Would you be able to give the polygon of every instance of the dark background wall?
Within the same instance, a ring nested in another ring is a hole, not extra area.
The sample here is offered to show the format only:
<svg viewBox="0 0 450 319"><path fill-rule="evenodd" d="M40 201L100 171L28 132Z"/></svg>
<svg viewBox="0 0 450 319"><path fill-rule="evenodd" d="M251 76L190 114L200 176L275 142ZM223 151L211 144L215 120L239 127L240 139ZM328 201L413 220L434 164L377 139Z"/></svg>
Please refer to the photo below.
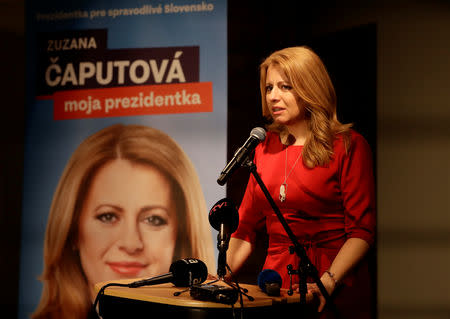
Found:
<svg viewBox="0 0 450 319"><path fill-rule="evenodd" d="M0 316L4 318L15 318L17 310L20 238L20 227L23 157L24 121L25 71L24 6L23 1L16 1L8 0L0 2L0 88L1 107L0 144L1 149L0 158L0 245L2 252L0 259L0 271L4 279L3 283L5 288L0 291Z"/></svg>
<svg viewBox="0 0 450 319"><path fill-rule="evenodd" d="M230 154L244 142L252 128L261 125L258 80L258 66L262 59L274 50L287 46L307 44L316 49L323 58L336 84L341 121L353 122L371 143L376 161L378 220L378 240L376 253L378 318L389 319L450 318L450 199L449 193L450 169L450 87L450 2L443 0L418 1L351 0L317 1L317 5L304 1L279 1L268 4L261 2L251 5L241 1L229 0L228 48L229 52L229 132L228 141ZM20 234L24 123L24 79L26 72L24 65L24 0L2 0L0 4L1 86L2 100L0 202L0 242L3 252L0 263L4 286L0 293L2 317L12 318L16 317ZM246 172L240 170L226 186L230 195L238 202L246 182ZM254 261L255 265L259 262L257 255Z"/></svg>

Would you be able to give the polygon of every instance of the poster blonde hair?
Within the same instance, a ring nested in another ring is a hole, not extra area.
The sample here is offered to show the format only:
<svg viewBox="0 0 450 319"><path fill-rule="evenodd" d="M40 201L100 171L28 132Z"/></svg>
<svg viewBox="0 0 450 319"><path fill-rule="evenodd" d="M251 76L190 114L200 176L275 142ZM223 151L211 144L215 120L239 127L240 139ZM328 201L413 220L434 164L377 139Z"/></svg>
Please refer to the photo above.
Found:
<svg viewBox="0 0 450 319"><path fill-rule="evenodd" d="M349 130L352 124L343 124L338 121L336 110L336 96L334 87L326 69L319 56L306 46L286 48L275 52L265 59L260 66L260 86L262 102L262 115L271 121L271 117L266 100L266 80L267 70L270 65L278 66L284 73L288 80L291 84L296 95L302 101L301 105L305 108L304 112L308 127L309 135L306 140L302 154L304 164L311 168L318 166L326 165L330 160L333 154L333 143L337 134L342 134L347 148L349 147ZM281 133L285 132L285 127L272 123L267 126L268 130L275 131Z"/></svg>
<svg viewBox="0 0 450 319"><path fill-rule="evenodd" d="M74 248L77 238L77 225L82 206L92 180L99 168L109 162L119 158L154 167L160 170L170 180L177 207L177 221L179 225L173 260L189 257L197 258L205 262L209 270L215 268L211 229L208 221L205 201L197 173L191 161L178 144L166 134L160 131L146 126L117 124L103 129L84 140L73 154L66 166L55 192L50 210L44 244L44 269L41 279L44 285L40 303L32 318L86 318L91 306L91 291L83 272L77 250Z"/></svg>

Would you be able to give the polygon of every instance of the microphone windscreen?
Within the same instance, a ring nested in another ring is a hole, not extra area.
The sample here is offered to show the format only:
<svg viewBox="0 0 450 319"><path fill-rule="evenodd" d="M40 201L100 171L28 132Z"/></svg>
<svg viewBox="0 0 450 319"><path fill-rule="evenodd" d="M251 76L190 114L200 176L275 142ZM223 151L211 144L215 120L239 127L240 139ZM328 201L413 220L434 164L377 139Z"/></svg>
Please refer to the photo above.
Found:
<svg viewBox="0 0 450 319"><path fill-rule="evenodd" d="M259 273L257 281L258 285L262 291L267 293L270 295L275 295L278 293L279 296L279 290L282 285L282 279L279 273L274 270L270 269L265 269ZM268 292L268 287L272 287L270 292L269 290ZM277 292L272 290L278 290Z"/></svg>
<svg viewBox="0 0 450 319"><path fill-rule="evenodd" d="M255 137L260 141L264 141L266 137L266 132L263 128L259 127L254 127L256 128L253 128L250 134L250 135Z"/></svg>
<svg viewBox="0 0 450 319"><path fill-rule="evenodd" d="M210 224L215 230L219 231L222 223L228 226L231 234L237 229L239 222L239 215L236 206L231 199L223 198L216 203L211 209L209 213L209 220Z"/></svg>
<svg viewBox="0 0 450 319"><path fill-rule="evenodd" d="M198 259L192 258L186 258L175 261L171 265L169 271L173 274L173 278L172 282L175 286L180 287L188 287L194 284L200 284L204 282L207 278L208 272L206 264L202 261Z"/></svg>

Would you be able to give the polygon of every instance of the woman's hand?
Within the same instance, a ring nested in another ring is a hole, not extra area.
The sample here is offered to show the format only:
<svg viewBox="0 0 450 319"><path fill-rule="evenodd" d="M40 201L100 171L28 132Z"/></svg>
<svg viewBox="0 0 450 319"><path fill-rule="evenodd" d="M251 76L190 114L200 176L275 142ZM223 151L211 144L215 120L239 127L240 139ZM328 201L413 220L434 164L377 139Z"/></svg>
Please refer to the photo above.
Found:
<svg viewBox="0 0 450 319"><path fill-rule="evenodd" d="M326 304L326 300L316 283L307 283L307 292L312 294L317 298L319 298L319 302L318 312L322 312ZM326 273L324 273L320 279L328 294L330 297L336 287L336 282Z"/></svg>
<svg viewBox="0 0 450 319"><path fill-rule="evenodd" d="M307 293L313 296L313 299L318 297L319 304L318 308L318 312L322 312L326 304L326 300L324 296L322 294L317 284L315 283L307 283ZM326 273L324 273L321 278L321 281L330 296L336 288L336 284L334 280ZM299 292L299 284L293 284L293 286L292 286L295 291ZM308 301L311 298L307 298Z"/></svg>
<svg viewBox="0 0 450 319"><path fill-rule="evenodd" d="M348 238L329 267L330 274L328 271L324 272L320 279L328 293L330 295L335 291L337 282L343 280L353 267L359 263L361 259L365 256L369 249L369 245L365 240L358 238ZM315 283L307 284L308 292L319 298L320 303L318 309L320 313L325 306L326 300Z"/></svg>

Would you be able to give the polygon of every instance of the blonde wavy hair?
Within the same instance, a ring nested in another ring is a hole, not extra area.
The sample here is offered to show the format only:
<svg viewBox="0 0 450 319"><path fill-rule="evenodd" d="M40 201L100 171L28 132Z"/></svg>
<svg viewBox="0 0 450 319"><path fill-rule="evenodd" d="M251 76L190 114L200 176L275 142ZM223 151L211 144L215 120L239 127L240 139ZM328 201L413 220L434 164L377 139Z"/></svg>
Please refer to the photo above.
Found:
<svg viewBox="0 0 450 319"><path fill-rule="evenodd" d="M284 73L291 84L296 95L302 102L309 132L302 152L303 162L309 168L326 165L331 159L333 155L333 142L338 134L342 134L347 150L350 146L350 137L349 132L352 124L343 124L338 121L336 110L336 95L334 87L326 69L319 56L306 46L290 47L275 52L265 59L260 66L260 86L262 102L262 115L271 122L267 127L268 130L286 134L286 128L273 122L268 107L266 99L266 80L267 70L270 65L278 66Z"/></svg>
<svg viewBox="0 0 450 319"><path fill-rule="evenodd" d="M86 318L92 306L91 291L84 274L77 251L73 248L77 238L77 229L81 208L92 180L99 168L109 162L119 158L128 160L132 162L156 167L171 181L174 197L177 207L177 220L179 224L174 256L174 260L189 257L197 258L205 262L209 270L215 268L211 229L208 221L205 200L196 170L188 157L176 142L163 132L146 126L117 124L103 129L89 137L75 150L65 168L56 189L50 210L44 244L44 271L40 278L43 283L43 290L40 302L32 317L36 319L41 318Z"/></svg>

